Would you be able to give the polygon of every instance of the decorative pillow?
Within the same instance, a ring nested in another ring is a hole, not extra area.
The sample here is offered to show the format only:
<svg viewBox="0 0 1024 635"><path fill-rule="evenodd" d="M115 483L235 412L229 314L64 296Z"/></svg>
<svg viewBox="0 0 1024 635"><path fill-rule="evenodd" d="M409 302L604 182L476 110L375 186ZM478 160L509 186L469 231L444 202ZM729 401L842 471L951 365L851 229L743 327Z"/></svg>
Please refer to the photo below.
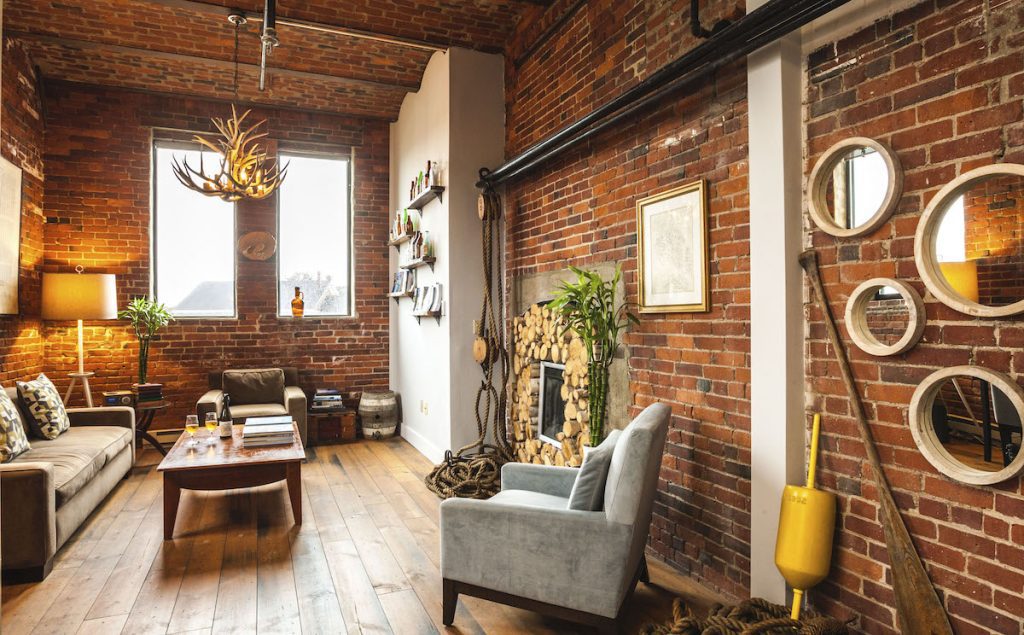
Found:
<svg viewBox="0 0 1024 635"><path fill-rule="evenodd" d="M30 445L20 418L17 407L4 390L0 387L0 463L8 463L20 454L30 449Z"/></svg>
<svg viewBox="0 0 1024 635"><path fill-rule="evenodd" d="M283 404L284 400L285 381L283 369L249 369L247 370L228 370L223 372L222 387L225 392L231 395L231 406L238 405L276 403Z"/></svg>
<svg viewBox="0 0 1024 635"><path fill-rule="evenodd" d="M612 457L621 430L613 430L602 443L587 452L570 494L569 509L587 511L600 511L603 506L605 487Z"/></svg>
<svg viewBox="0 0 1024 635"><path fill-rule="evenodd" d="M70 422L61 398L55 386L44 374L40 374L35 381L17 382L18 393L24 410L27 415L27 421L32 432L42 438L52 440L70 428Z"/></svg>

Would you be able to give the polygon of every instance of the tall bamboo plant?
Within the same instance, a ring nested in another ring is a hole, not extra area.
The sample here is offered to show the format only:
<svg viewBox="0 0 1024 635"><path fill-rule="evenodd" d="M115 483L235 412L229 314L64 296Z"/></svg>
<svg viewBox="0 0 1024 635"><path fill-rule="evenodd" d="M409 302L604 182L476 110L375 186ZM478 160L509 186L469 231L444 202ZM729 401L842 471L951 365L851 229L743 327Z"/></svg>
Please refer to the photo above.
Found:
<svg viewBox="0 0 1024 635"><path fill-rule="evenodd" d="M150 343L158 331L172 321L173 317L163 304L145 297L136 297L119 314L120 319L128 319L139 342L138 363L139 384L147 384L148 374L148 364Z"/></svg>
<svg viewBox="0 0 1024 635"><path fill-rule="evenodd" d="M639 323L637 317L629 311L626 301L616 305L615 300L616 292L621 279L621 269L617 267L613 279L605 281L597 272L570 267L577 278L575 282L562 282L550 308L564 319L566 329L573 329L581 339L588 355L589 393L589 416L590 446L596 446L603 440L608 388L609 370L618 348L620 334L631 323Z"/></svg>

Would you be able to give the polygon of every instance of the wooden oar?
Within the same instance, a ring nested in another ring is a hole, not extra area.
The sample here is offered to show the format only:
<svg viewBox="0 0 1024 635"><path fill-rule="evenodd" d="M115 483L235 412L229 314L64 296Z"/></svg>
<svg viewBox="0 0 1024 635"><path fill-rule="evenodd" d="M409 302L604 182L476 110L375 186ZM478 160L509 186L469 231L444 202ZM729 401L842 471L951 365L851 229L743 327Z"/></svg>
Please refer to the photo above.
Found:
<svg viewBox="0 0 1024 635"><path fill-rule="evenodd" d="M838 362L869 462L872 475L878 494L885 540L891 563L897 615L901 632L910 635L952 635L952 630L945 610L926 572L896 505L882 468L880 460L851 370L844 346L839 336L821 278L815 250L807 250L800 255L799 261L811 282L817 304L823 314L827 334Z"/></svg>

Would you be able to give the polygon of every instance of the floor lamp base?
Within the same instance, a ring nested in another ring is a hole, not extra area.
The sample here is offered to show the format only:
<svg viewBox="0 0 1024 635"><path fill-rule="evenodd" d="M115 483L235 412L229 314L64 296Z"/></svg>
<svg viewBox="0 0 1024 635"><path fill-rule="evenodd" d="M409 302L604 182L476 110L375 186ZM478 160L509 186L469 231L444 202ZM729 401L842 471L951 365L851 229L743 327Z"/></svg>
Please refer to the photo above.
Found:
<svg viewBox="0 0 1024 635"><path fill-rule="evenodd" d="M89 382L89 378L95 376L95 372L78 372L67 375L72 378L64 397L64 401L65 405L70 404L71 397L77 384L81 384L85 397L87 407L93 407L93 401Z"/></svg>

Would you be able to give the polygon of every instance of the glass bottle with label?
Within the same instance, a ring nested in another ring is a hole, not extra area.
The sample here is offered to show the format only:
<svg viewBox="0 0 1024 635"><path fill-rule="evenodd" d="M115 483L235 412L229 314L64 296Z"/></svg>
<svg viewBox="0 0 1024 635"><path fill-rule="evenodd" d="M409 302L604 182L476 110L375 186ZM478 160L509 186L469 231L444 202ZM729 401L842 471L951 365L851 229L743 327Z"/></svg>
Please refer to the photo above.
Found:
<svg viewBox="0 0 1024 635"><path fill-rule="evenodd" d="M304 295L301 291L300 287L296 286L294 289L295 295L291 302L291 309L293 317L303 317L304 313Z"/></svg>
<svg viewBox="0 0 1024 635"><path fill-rule="evenodd" d="M233 422L230 410L230 395L224 392L222 404L218 419L219 419L218 429L220 438L228 438L232 436L233 428Z"/></svg>

